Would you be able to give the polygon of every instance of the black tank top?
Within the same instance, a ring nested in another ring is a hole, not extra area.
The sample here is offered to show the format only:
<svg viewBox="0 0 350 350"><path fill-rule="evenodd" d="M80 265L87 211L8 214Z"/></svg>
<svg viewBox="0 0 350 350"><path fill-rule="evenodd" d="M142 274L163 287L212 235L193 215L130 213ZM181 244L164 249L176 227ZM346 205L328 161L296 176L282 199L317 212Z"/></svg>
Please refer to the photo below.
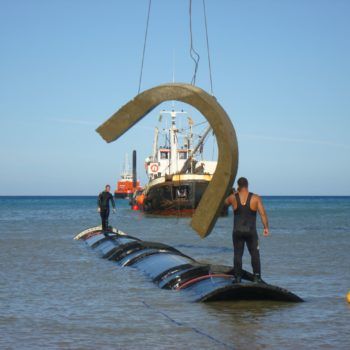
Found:
<svg viewBox="0 0 350 350"><path fill-rule="evenodd" d="M256 233L256 212L250 208L250 204L253 193L249 193L247 199L246 204L242 206L238 193L236 193L235 196L237 203L237 207L234 211L234 231L244 233L252 233L252 234Z"/></svg>

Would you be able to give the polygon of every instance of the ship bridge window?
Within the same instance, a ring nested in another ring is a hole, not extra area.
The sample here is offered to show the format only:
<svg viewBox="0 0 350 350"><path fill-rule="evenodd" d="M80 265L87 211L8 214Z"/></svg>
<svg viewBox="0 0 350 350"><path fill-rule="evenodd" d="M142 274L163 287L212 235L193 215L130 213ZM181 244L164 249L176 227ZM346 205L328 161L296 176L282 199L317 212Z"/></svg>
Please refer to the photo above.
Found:
<svg viewBox="0 0 350 350"><path fill-rule="evenodd" d="M187 152L185 151L180 151L179 154L179 159L187 159Z"/></svg>
<svg viewBox="0 0 350 350"><path fill-rule="evenodd" d="M183 185L184 186L180 186L174 187L174 197L180 199L188 199L190 195L190 190L189 186Z"/></svg>
<svg viewBox="0 0 350 350"><path fill-rule="evenodd" d="M169 157L169 152L167 151L161 151L160 154L160 158L163 159L168 159Z"/></svg>

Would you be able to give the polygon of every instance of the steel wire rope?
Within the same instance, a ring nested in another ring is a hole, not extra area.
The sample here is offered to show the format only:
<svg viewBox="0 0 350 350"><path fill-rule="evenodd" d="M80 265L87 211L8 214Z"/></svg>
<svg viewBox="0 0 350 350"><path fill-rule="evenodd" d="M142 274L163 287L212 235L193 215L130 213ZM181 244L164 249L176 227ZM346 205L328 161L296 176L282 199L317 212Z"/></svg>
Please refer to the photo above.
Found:
<svg viewBox="0 0 350 350"><path fill-rule="evenodd" d="M199 53L194 49L193 44L192 22L192 0L189 0L189 21L190 41L190 56L192 60L193 60L195 65L193 74L191 82L192 85L195 85L196 81L196 77L199 63L200 57Z"/></svg>
<svg viewBox="0 0 350 350"><path fill-rule="evenodd" d="M204 121L199 123L192 126L192 128L194 128L204 124L208 124L210 123L206 120ZM190 127L185 127L187 128L183 128L182 131L186 131L190 129Z"/></svg>
<svg viewBox="0 0 350 350"><path fill-rule="evenodd" d="M206 11L205 0L203 0L203 10L205 26L206 40L207 51L208 59L209 76L210 80L210 89L212 96L213 94L213 86L212 77L211 64L210 53L209 40L208 33L207 18Z"/></svg>
<svg viewBox="0 0 350 350"><path fill-rule="evenodd" d="M149 0L148 9L147 19L146 23L146 27L145 32L143 49L141 65L139 80L138 93L139 94L141 89L141 85L143 72L144 60L146 47L148 31L150 14L152 0Z"/></svg>
<svg viewBox="0 0 350 350"><path fill-rule="evenodd" d="M207 20L206 9L205 0L202 0L203 6L203 11L205 28L206 44L207 48L208 66L209 71L210 89L211 95L214 96L213 89L213 85L212 76L210 52L209 40L208 29ZM215 135L213 138L213 142L212 161L214 158L214 145Z"/></svg>
<svg viewBox="0 0 350 350"><path fill-rule="evenodd" d="M189 0L189 6L190 28L190 55L192 59L195 63L194 71L191 83L193 85L195 85L198 68L200 57L200 56L197 51L193 48L193 44L192 21L192 0ZM211 66L210 51L209 40L207 20L205 1L206 0L202 0L205 29L205 34L207 50L208 62L209 74L210 86L210 90L212 96L213 94L213 86ZM207 140L204 140L203 145L203 149ZM203 153L201 153L201 157L203 161Z"/></svg>

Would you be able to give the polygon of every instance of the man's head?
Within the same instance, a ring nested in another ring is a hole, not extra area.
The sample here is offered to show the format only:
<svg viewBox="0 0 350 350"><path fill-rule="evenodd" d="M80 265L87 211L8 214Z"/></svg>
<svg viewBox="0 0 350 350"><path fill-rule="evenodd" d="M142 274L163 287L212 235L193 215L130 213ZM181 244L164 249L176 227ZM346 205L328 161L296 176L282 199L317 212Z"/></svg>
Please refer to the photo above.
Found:
<svg viewBox="0 0 350 350"><path fill-rule="evenodd" d="M110 191L110 185L107 184L105 187L105 191L108 192Z"/></svg>
<svg viewBox="0 0 350 350"><path fill-rule="evenodd" d="M243 188L248 189L248 180L244 177L240 177L242 178L239 178L237 182L238 186L238 190L245 189Z"/></svg>

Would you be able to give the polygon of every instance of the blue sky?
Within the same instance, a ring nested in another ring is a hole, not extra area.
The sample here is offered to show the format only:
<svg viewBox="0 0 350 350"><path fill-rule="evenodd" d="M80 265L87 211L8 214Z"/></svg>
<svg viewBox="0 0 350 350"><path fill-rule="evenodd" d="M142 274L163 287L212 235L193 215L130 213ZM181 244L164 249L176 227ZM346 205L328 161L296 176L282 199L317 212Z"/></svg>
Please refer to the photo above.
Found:
<svg viewBox="0 0 350 350"><path fill-rule="evenodd" d="M144 183L143 159L150 153L154 127L157 121L156 110L116 142L107 145L94 130L120 107L137 94L141 56L148 0L113 1L43 0L0 0L0 126L0 195L94 195L108 182L113 186L118 177L125 153L137 149L139 157L139 174ZM252 191L267 195L350 195L350 142L349 138L350 124L350 2L346 0L255 0L206 0L215 96L230 116L237 132L240 156L239 175L249 177ZM142 90L172 80L173 62L176 82L190 82L193 68L189 53L188 1L153 0L143 78ZM201 56L197 84L208 91L209 85L201 1L193 0L194 43Z"/></svg>

